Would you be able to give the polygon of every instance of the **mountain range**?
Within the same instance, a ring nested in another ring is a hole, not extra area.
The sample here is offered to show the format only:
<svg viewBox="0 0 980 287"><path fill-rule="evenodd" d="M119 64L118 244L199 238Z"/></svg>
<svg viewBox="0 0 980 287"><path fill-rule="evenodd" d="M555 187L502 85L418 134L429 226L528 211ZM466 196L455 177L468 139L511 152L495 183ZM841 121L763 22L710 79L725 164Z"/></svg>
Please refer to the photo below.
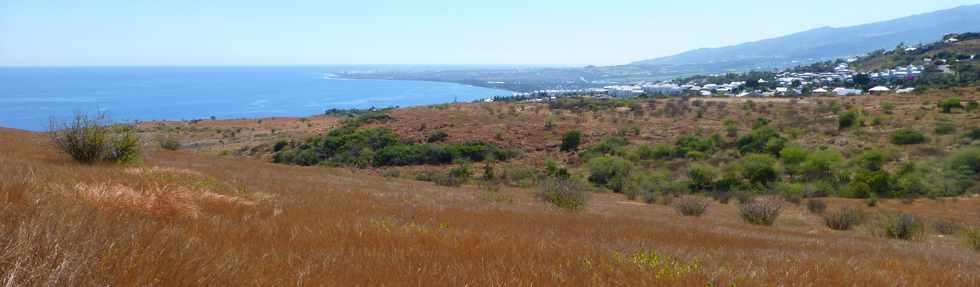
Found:
<svg viewBox="0 0 980 287"><path fill-rule="evenodd" d="M665 73L713 73L776 69L789 67L821 61L862 55L875 50L893 48L902 42L909 45L938 41L947 33L975 32L980 31L980 4L978 4L905 17L886 21L841 28L824 27L780 37L724 47L698 49L671 56L635 62L630 64Z"/></svg>

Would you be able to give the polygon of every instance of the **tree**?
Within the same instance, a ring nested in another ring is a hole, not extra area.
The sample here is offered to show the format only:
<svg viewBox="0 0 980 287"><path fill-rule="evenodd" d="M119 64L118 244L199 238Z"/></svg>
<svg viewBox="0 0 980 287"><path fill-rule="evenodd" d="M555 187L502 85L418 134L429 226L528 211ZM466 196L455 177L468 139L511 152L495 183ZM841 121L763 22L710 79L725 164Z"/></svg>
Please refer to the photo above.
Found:
<svg viewBox="0 0 980 287"><path fill-rule="evenodd" d="M581 132L576 130L574 131L569 131L563 135L562 142L560 147L561 151L568 152L573 152L577 150L580 144L581 140Z"/></svg>
<svg viewBox="0 0 980 287"><path fill-rule="evenodd" d="M856 87L866 87L870 85L871 81L871 79L869 75L862 73L853 76L853 81Z"/></svg>

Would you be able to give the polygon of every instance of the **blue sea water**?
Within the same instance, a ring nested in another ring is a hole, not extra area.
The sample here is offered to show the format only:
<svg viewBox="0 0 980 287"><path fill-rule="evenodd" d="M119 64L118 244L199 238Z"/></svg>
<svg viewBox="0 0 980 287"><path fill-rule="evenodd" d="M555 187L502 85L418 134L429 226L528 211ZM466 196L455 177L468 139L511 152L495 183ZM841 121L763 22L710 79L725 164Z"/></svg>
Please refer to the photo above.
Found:
<svg viewBox="0 0 980 287"><path fill-rule="evenodd" d="M321 114L328 109L412 106L476 100L494 96L506 96L511 92L449 83L409 81L331 79L325 75L337 68L320 67L105 67L101 68L0 68L0 126L38 131L47 129L51 118L66 118L77 112L92 113L103 112L116 122L160 120L187 120L214 117L221 119L285 116L308 116Z"/></svg>

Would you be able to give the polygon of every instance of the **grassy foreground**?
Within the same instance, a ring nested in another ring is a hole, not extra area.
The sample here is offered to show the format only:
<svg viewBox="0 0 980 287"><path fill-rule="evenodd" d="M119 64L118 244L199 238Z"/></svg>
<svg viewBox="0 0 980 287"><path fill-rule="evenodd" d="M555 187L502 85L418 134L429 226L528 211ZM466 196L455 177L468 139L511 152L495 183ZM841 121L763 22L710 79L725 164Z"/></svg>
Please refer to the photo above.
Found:
<svg viewBox="0 0 980 287"><path fill-rule="evenodd" d="M141 163L81 165L58 151L45 134L0 129L0 235L0 285L9 286L401 286L642 286L647 285L712 286L980 286L980 252L972 251L960 238L926 230L911 240L888 239L875 224L865 224L848 231L830 230L821 216L808 211L806 205L786 204L772 227L751 225L740 220L738 204L707 201L707 212L701 217L682 217L672 206L631 201L616 193L595 193L589 204L575 212L564 211L534 197L534 188L464 186L452 189L425 182L374 175L381 171L328 167L305 167L274 164L260 155L255 159L211 154L225 147L249 155L245 147L270 138L266 135L245 139L198 127L179 136L215 144L172 151L146 147ZM523 146L524 155L512 162L533 165L541 162L571 124L577 121L588 145L628 122L608 114L553 116L558 128L542 129L549 116L521 106L489 106L497 111L473 104L464 111L422 108L393 111L397 121L389 126L404 137L425 137L431 132L418 126L446 130L451 137L478 138L507 147ZM966 196L934 200L881 199L873 208L860 199L826 198L827 211L847 206L872 214L913 213L930 222L950 217L968 226L980 226L980 197ZM724 117L711 113L696 116L692 113L678 121L660 116L635 118L630 124L650 122L666 127L635 136L652 142L685 133L680 127L696 121L704 127L720 127ZM244 130L253 136L263 134L261 126L275 125L269 133L308 135L314 128L337 124L326 117L302 121L278 120L219 128ZM891 132L848 134L834 144L843 146L886 141ZM894 124L920 109L918 100L902 106L899 98ZM416 169L439 169L444 167L404 167L406 173ZM231 125L235 122L205 122L200 125ZM146 126L173 128L166 123L151 123ZM824 138L800 137L801 142L818 141Z"/></svg>

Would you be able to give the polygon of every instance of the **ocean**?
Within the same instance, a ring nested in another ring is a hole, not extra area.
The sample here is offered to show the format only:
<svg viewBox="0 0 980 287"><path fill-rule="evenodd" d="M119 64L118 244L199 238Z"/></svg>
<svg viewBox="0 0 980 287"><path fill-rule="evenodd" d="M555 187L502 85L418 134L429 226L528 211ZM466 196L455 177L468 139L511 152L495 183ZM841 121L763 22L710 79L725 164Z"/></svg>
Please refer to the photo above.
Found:
<svg viewBox="0 0 980 287"><path fill-rule="evenodd" d="M456 101L465 102L496 96L508 96L511 92L450 83L411 81L366 80L348 80L329 77L330 73L342 69L337 67L101 67L97 68L0 68L0 127L14 128L38 131L47 130L50 120L67 118L78 112L91 114L104 113L114 122L124 122L162 120L189 120L210 118L227 119L284 116L314 116L332 108L338 109L429 105Z"/></svg>

